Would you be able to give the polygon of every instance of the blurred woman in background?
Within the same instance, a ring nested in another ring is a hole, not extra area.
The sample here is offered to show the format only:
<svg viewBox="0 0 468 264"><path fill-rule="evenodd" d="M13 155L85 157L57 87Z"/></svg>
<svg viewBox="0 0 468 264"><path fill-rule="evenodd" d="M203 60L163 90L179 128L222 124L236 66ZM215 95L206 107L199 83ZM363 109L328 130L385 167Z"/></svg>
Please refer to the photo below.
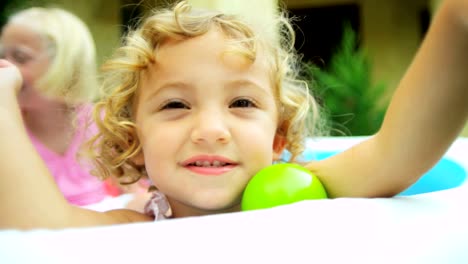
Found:
<svg viewBox="0 0 468 264"><path fill-rule="evenodd" d="M109 194L119 194L116 190L90 174L90 166L78 161L77 156L80 145L90 137L95 131L94 125L88 125L88 118L93 100L98 97L98 85L96 75L96 54L94 41L90 32L84 22L69 12L58 8L46 8L34 7L17 12L11 16L2 30L0 38L0 57L4 58L15 64L21 72L24 81L18 99L26 129L35 147L46 163L60 189L68 201L76 205L86 205L96 203L104 199Z"/></svg>

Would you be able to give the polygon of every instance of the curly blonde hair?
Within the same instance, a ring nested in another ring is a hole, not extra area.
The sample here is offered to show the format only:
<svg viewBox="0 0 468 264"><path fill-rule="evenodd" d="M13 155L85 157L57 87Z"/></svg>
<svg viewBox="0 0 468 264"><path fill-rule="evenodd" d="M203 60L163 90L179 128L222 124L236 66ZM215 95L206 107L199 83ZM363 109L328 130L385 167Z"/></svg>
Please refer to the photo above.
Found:
<svg viewBox="0 0 468 264"><path fill-rule="evenodd" d="M94 100L98 97L99 88L97 76L96 50L94 40L86 24L75 15L70 12L60 8L52 7L32 7L20 11L12 15L8 20L8 24L20 24L29 28L42 36L47 46L48 55L51 57L51 63L46 72L37 82L36 87L46 95L56 98L60 98L71 104L82 103L88 103Z"/></svg>
<svg viewBox="0 0 468 264"><path fill-rule="evenodd" d="M94 117L100 132L89 142L100 176L106 177L111 175L117 177L122 184L131 184L145 175L144 167L138 167L131 159L141 151L141 145L136 134L134 115L135 104L140 84L140 76L155 59L155 51L168 39L185 39L203 35L215 27L223 32L231 42L228 52L235 52L244 56L253 62L256 58L258 49L266 52L273 82L279 111L279 126L277 132L286 139L285 147L291 154L291 162L303 151L304 141L307 136L314 135L319 123L319 108L310 93L306 82L298 79L298 75L300 63L294 49L294 32L286 16L282 14L277 17L275 27L281 33L268 36L262 30L242 21L240 18L215 11L193 9L183 0L170 9L159 9L146 18L138 28L127 35L123 46L118 49L114 57L102 66L106 77L103 79L104 97L95 106Z"/></svg>

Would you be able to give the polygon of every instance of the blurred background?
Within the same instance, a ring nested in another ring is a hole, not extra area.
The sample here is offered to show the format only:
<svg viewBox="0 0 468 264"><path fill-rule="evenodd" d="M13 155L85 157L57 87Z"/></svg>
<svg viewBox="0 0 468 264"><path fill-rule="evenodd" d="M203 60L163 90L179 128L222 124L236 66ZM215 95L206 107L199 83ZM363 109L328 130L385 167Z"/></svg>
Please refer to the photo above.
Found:
<svg viewBox="0 0 468 264"><path fill-rule="evenodd" d="M193 6L217 9L236 13L266 24L280 6L288 11L290 15L296 17L294 26L297 34L296 48L303 56L303 60L306 64L304 74L310 81L311 89L324 107L333 135L342 136L370 135L378 129L390 96L411 61L427 30L433 14L442 0L283 0L188 0ZM121 36L125 33L128 27L135 25L140 17L153 8L170 4L175 1L166 0L22 0L2 0L0 4L0 24L5 23L8 15L22 8L33 6L56 6L69 10L85 21L90 28L96 42L99 65L105 60L120 43ZM468 125L461 134L468 137Z"/></svg>

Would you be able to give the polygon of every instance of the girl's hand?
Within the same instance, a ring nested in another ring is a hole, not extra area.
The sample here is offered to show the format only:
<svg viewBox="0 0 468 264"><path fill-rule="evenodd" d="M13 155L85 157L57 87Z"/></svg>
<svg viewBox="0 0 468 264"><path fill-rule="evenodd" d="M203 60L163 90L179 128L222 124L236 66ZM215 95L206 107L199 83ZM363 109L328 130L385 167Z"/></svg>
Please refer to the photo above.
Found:
<svg viewBox="0 0 468 264"><path fill-rule="evenodd" d="M0 59L0 91L5 91L6 89L10 89L14 91L16 95L20 90L22 85L22 77L17 67L8 61L3 59Z"/></svg>

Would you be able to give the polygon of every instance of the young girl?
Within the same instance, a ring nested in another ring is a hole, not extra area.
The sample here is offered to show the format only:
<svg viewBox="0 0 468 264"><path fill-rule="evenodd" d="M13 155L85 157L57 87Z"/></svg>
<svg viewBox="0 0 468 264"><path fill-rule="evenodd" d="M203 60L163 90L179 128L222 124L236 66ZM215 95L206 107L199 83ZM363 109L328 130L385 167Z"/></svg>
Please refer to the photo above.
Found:
<svg viewBox="0 0 468 264"><path fill-rule="evenodd" d="M6 60L1 62L0 128L2 132L0 139L2 158L0 162L0 211L9 217L0 220L2 228L67 227L125 223L238 211L242 193L247 183L256 172L272 163L286 149L295 157L300 154L307 126L307 114L318 112L305 84L295 77L296 61L291 46L291 29L285 18L277 18L281 25L269 25L282 30L279 36L264 34L267 30L251 26L236 17L212 11L191 10L184 1L171 10L157 11L126 39L126 43L106 66L108 74L103 84L109 94L96 106L95 115L100 132L91 145L101 174L116 176L122 181L133 181L147 176L157 189L144 214L129 210L117 210L101 213L71 206L64 200L41 161L34 152L23 127L15 95L20 89L20 75ZM466 74L468 49L468 1L446 0L442 5L418 54L394 95L381 129L377 134L353 148L326 160L309 163L305 166L319 176L330 197L387 197L397 194L413 183L441 157L464 125L468 114L468 78Z"/></svg>
<svg viewBox="0 0 468 264"><path fill-rule="evenodd" d="M87 27L79 18L65 10L57 8L50 8L32 7L13 14L3 28L0 37L0 57L7 59L19 69L23 80L23 86L17 97L21 111L24 124L31 141L49 169L62 193L70 203L78 205L85 205L99 202L106 197L106 185L90 174L89 169L76 159L77 151L82 143L88 139L96 129L86 129L86 116L90 114L92 101L96 99L98 92L94 41Z"/></svg>
<svg viewBox="0 0 468 264"><path fill-rule="evenodd" d="M105 197L119 195L123 190L109 181L105 182L100 181L90 173L91 167L77 159L77 153L83 143L96 133L96 125L88 123L92 103L98 96L98 87L96 71L96 55L94 41L85 23L68 11L58 8L32 7L13 14L3 28L0 37L0 57L7 59L17 67L22 75L23 87L18 95L18 101L26 129L31 141L49 169L62 193L69 202L76 205L89 205L102 201ZM139 190L135 185L131 190Z"/></svg>

